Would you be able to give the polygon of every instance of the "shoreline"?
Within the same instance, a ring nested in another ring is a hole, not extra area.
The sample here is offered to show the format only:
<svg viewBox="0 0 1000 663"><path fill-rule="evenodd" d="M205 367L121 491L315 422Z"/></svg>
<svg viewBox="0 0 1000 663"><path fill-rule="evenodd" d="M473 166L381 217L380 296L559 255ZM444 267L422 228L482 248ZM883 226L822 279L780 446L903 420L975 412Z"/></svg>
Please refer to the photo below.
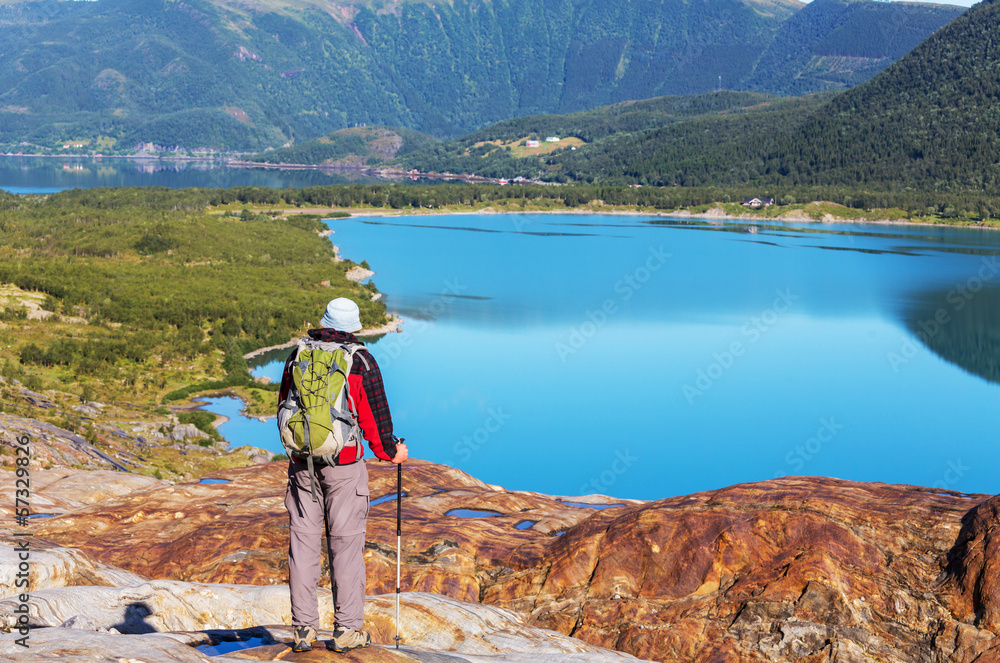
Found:
<svg viewBox="0 0 1000 663"><path fill-rule="evenodd" d="M371 328L365 328L355 333L355 337L361 338L384 335L394 332L398 332L405 321L396 314L390 314L389 319L382 326ZM244 358L248 360L274 350L289 349L296 345L299 339L297 338L282 344L260 348L245 354Z"/></svg>
<svg viewBox="0 0 1000 663"><path fill-rule="evenodd" d="M226 167L241 168L256 168L270 170L312 170L324 172L352 172L370 176L384 178L388 180L411 178L416 179L437 179L447 181L456 181L470 183L499 183L496 179L471 174L431 173L417 172L388 167L370 166L343 164L298 164L245 161L237 159L233 159L225 162ZM547 184L540 182L532 182L541 185Z"/></svg>
<svg viewBox="0 0 1000 663"><path fill-rule="evenodd" d="M488 207L480 209L460 210L392 210L360 208L301 208L278 210L287 213L313 213L321 215L325 213L348 212L352 218L373 217L383 217L473 215L507 214L512 215L548 214L561 215L572 214L583 215L633 216L686 219L702 219L710 221L769 222L820 224L895 225L978 230L1000 230L1000 226L991 225L959 224L934 221L920 221L880 218L846 218L827 214L820 218L813 217L796 210L773 217L756 215L748 212L735 215L713 208L719 211L693 212L687 210L663 211L644 211L614 208L600 209L582 207L559 210L503 210ZM339 220L331 218L323 220Z"/></svg>
<svg viewBox="0 0 1000 663"><path fill-rule="evenodd" d="M830 223L950 227L959 228L1000 230L999 225L962 224L937 221L920 221L866 217L858 218L845 218L826 213L823 218L812 217L798 209L773 217L756 215L749 211L734 215L717 208L702 212L692 212L684 209L671 211L643 211L611 208L606 210L589 207L581 207L556 210L523 210L497 209L488 206L478 209L441 211L418 209L397 210L356 208L278 208L274 210L287 214L348 212L352 217L373 217L468 214L592 214L670 217L724 221ZM52 154L0 153L0 157L15 158L72 159L109 159L176 162L212 162L228 168L258 168L272 170L310 170L334 172L352 172L383 178L389 181L402 178L421 178L463 182L501 185L498 179L466 174L413 172L390 167L366 166L342 164L277 164L242 160L233 153L207 154L203 156L167 155L144 153L128 155ZM524 183L539 186L570 186L530 180ZM322 234L329 237L331 231Z"/></svg>
<svg viewBox="0 0 1000 663"><path fill-rule="evenodd" d="M217 162L221 165L226 165L233 159L232 155L224 156L188 156L184 155L160 156L156 154L144 153L128 155L101 154L97 155L87 154L34 154L12 153L0 153L0 157L15 158L35 158L76 159L119 159L149 161L184 161Z"/></svg>

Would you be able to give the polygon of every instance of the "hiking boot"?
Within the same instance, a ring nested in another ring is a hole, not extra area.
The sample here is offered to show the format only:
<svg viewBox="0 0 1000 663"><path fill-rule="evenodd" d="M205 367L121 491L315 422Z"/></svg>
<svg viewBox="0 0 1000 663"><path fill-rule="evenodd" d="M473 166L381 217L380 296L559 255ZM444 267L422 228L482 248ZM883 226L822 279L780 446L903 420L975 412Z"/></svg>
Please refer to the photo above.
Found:
<svg viewBox="0 0 1000 663"><path fill-rule="evenodd" d="M371 638L369 633L352 629L344 629L337 627L333 634L333 639L327 643L327 649L340 653L346 652L355 649L368 647L371 643Z"/></svg>
<svg viewBox="0 0 1000 663"><path fill-rule="evenodd" d="M304 652L311 651L313 647L313 643L317 637L317 631L313 628L309 626L301 626L294 629L292 650L295 652Z"/></svg>

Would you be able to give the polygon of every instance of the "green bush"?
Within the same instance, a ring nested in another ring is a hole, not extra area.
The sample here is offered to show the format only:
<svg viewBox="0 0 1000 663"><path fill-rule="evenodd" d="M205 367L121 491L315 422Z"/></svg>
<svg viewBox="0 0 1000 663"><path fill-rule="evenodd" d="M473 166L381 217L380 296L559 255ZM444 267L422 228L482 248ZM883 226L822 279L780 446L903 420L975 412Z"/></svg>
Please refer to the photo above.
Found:
<svg viewBox="0 0 1000 663"><path fill-rule="evenodd" d="M216 415L205 411L197 410L195 411L185 412L178 414L179 423L192 424L211 438L215 440L221 440L223 439L217 428L212 424L216 419ZM198 443L204 446L211 446L212 440L204 440Z"/></svg>

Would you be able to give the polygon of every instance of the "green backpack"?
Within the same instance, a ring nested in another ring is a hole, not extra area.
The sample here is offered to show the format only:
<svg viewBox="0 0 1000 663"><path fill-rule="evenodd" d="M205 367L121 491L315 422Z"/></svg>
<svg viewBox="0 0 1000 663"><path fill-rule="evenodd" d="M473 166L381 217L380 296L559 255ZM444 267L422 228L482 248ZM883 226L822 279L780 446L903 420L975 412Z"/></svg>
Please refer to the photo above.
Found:
<svg viewBox="0 0 1000 663"><path fill-rule="evenodd" d="M368 368L368 362L356 352L365 346L361 344L344 344L318 341L307 338L300 340L291 367L292 384L285 399L279 406L277 421L281 441L289 456L306 461L309 467L313 500L317 501L315 492L314 459L318 457L331 466L344 448L363 444L357 409L349 390L349 376L356 355Z"/></svg>

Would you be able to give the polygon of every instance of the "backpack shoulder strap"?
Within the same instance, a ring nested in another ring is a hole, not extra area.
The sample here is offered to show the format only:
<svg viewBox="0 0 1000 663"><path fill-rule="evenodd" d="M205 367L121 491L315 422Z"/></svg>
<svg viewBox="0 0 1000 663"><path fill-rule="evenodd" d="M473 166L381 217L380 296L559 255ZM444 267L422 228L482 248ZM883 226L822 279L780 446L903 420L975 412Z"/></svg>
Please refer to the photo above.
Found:
<svg viewBox="0 0 1000 663"><path fill-rule="evenodd" d="M365 370L370 370L370 365L364 354L359 351L367 349L365 345L361 343L355 343L344 346L350 348L350 354L352 361L352 367L353 365L353 359L356 358L360 360L364 366Z"/></svg>

